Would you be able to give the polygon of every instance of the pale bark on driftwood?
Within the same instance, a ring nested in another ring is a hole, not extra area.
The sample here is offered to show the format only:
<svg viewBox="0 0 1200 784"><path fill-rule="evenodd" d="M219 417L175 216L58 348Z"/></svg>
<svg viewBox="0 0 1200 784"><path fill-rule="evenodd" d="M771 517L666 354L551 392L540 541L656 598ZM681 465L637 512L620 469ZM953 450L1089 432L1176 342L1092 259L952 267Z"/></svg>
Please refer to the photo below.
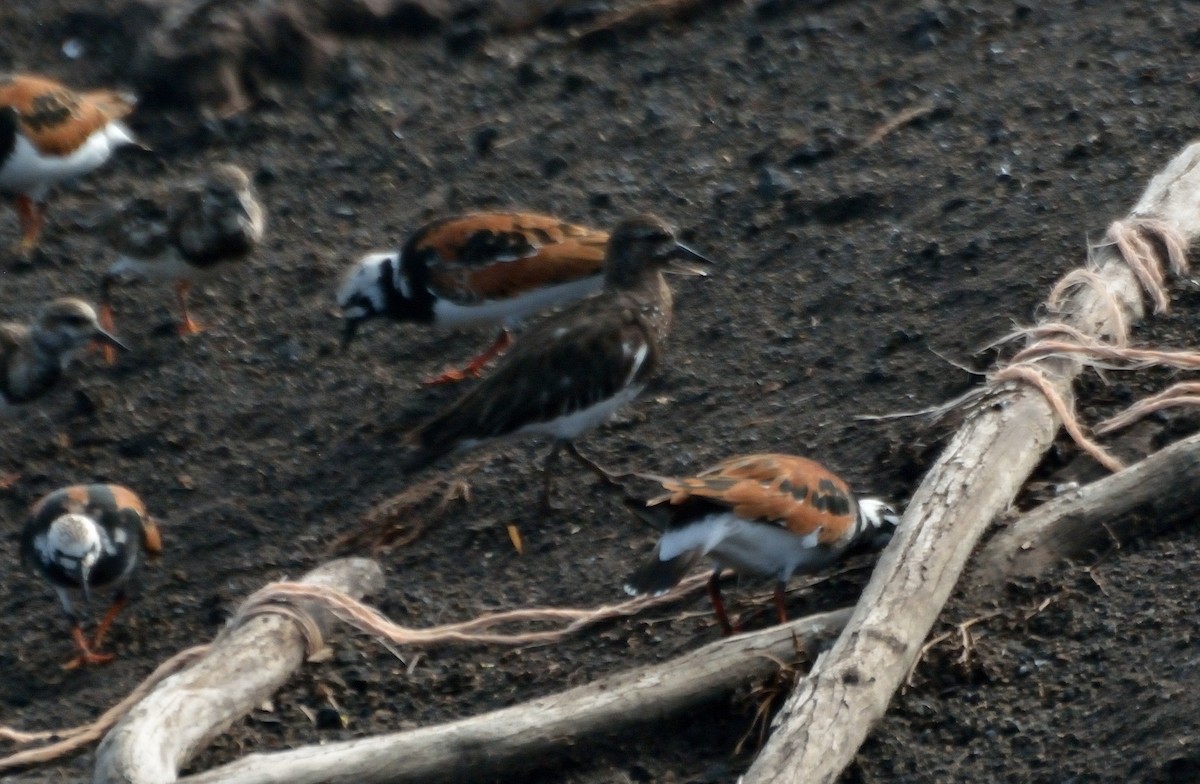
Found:
<svg viewBox="0 0 1200 784"><path fill-rule="evenodd" d="M1118 473L1079 488L1031 510L991 539L977 556L971 571L978 592L999 592L1009 580L1039 577L1066 559L1074 559L1122 545L1136 537L1156 534L1181 522L1193 520L1200 512L1200 435L1194 435L1169 446Z"/></svg>
<svg viewBox="0 0 1200 784"><path fill-rule="evenodd" d="M985 400L986 405L972 412L915 493L893 542L885 551L845 631L791 695L776 718L774 733L745 777L745 784L786 784L834 782L849 763L905 677L987 525L1008 506L1053 439L1060 423L1047 399L1029 386L1007 383ZM1112 245L1095 249L1095 270L1114 297L1108 299L1093 286L1079 286L1065 302L1060 320L1090 336L1119 343L1143 313L1140 283ZM1200 231L1200 145L1193 144L1176 157L1149 185L1131 216L1166 221L1189 243ZM1036 364L1056 392L1067 400L1081 365L1072 359L1051 357Z"/></svg>
<svg viewBox="0 0 1200 784"><path fill-rule="evenodd" d="M610 676L570 690L500 710L438 726L280 752L250 755L230 764L180 780L180 784L369 784L458 780L493 773L530 761L540 761L590 736L650 723L717 699L746 684L779 671L781 664L795 661L798 648L810 659L839 632L852 611L847 608L714 642L671 661Z"/></svg>
<svg viewBox="0 0 1200 784"><path fill-rule="evenodd" d="M252 616L217 638L204 658L186 670L167 679L135 707L110 731L98 749L92 784L167 784L176 780L179 768L216 736L269 697L300 667L305 658L306 640L295 621L278 613ZM299 581L327 586L357 597L380 591L383 585L382 571L376 562L361 558L345 558L328 563L307 574ZM331 619L329 614L317 608L304 608L324 633Z"/></svg>

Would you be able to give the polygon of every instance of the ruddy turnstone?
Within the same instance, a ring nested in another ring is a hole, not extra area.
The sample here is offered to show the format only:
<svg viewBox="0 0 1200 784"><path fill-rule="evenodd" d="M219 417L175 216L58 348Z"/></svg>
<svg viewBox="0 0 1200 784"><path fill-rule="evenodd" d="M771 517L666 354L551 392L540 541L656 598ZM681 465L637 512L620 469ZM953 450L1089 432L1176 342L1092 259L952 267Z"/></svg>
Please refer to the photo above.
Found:
<svg viewBox="0 0 1200 784"><path fill-rule="evenodd" d="M68 669L111 661L115 656L98 652L114 620L131 599L133 582L143 554L156 555L162 550L158 526L147 513L143 502L128 488L110 484L65 486L36 502L25 526L21 541L22 558L53 586L72 625L72 637L80 654L63 666ZM89 643L83 632L83 620L72 603L71 593L81 593L88 604L94 589L113 589L113 599Z"/></svg>
<svg viewBox="0 0 1200 784"><path fill-rule="evenodd" d="M265 212L255 195L249 177L236 165L222 164L207 176L164 191L157 197L138 197L123 205L110 225L109 240L120 255L102 280L101 319L106 328L112 329L111 284L118 276L129 275L156 280L174 281L182 319L178 329L181 335L195 334L203 329L190 317L186 298L193 283L211 277L222 264L246 258L261 241L265 227Z"/></svg>
<svg viewBox="0 0 1200 784"><path fill-rule="evenodd" d="M556 218L537 214L480 212L431 222L413 233L398 252L371 253L358 261L344 277L337 297L344 319L344 346L350 343L361 323L376 316L449 328L482 324L501 324L501 332L492 345L460 370L454 368L425 383L445 383L479 375L481 368L511 345L511 328L532 313L574 301L600 290L603 283L602 269L609 233L566 223Z"/></svg>
<svg viewBox="0 0 1200 784"><path fill-rule="evenodd" d="M102 328L92 307L79 299L64 298L51 301L43 307L32 325L9 323L0 324L0 413L10 413L18 406L32 402L46 393L57 383L72 358L93 341L118 348L125 348L114 336Z"/></svg>
<svg viewBox="0 0 1200 784"><path fill-rule="evenodd" d="M105 163L117 147L135 143L131 132L120 120L133 110L135 100L130 96L110 90L77 92L47 78L30 75L0 75L0 191L16 193L16 207L22 234L19 248L25 253L36 246L43 226L49 192L55 185L90 172Z"/></svg>
<svg viewBox="0 0 1200 784"><path fill-rule="evenodd" d="M549 506L551 474L562 448L606 481L613 482L614 476L581 454L573 440L605 421L622 406L637 397L656 368L672 321L672 293L661 272L676 257L705 258L677 242L674 232L659 219L647 216L625 220L614 229L606 250L603 292L544 320L523 336L490 374L462 398L409 435L420 448L405 468L415 470L450 452L500 437L542 434L555 439L545 465L543 507Z"/></svg>
<svg viewBox="0 0 1200 784"><path fill-rule="evenodd" d="M706 554L716 563L707 587L717 619L726 635L733 632L720 593L717 575L726 565L739 572L777 579L774 597L780 623L787 620L784 592L791 575L816 570L834 561L855 544L881 537L876 546L888 537L900 520L894 508L877 499L856 499L845 482L822 465L806 458L780 454L758 454L727 459L691 478L669 478L641 475L659 482L667 493L644 502L630 501L633 512L664 531L649 562L631 576L624 589L632 595L664 592L674 586Z"/></svg>

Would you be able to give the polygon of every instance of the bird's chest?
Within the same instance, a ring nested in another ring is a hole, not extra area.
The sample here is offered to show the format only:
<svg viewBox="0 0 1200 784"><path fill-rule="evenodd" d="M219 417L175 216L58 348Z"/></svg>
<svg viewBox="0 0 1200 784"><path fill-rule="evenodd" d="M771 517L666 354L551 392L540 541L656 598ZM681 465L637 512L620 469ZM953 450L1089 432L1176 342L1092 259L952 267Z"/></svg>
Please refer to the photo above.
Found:
<svg viewBox="0 0 1200 784"><path fill-rule="evenodd" d="M56 383L62 374L62 364L56 361L50 361L42 357L19 354L10 361L3 378L3 395L8 404L20 404L32 401L43 394Z"/></svg>

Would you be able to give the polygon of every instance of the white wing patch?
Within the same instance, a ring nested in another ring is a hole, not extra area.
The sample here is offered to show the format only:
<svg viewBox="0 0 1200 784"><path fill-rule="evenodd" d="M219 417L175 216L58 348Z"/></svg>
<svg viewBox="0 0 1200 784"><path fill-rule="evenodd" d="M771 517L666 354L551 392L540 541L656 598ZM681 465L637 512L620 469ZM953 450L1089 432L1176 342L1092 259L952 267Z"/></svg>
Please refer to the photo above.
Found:
<svg viewBox="0 0 1200 784"><path fill-rule="evenodd" d="M511 298L500 300L485 300L476 304L462 305L441 298L436 301L434 307L436 324L451 328L471 325L500 323L514 328L527 316L555 306L562 305L581 299L600 290L603 284L602 276L595 275L567 283L537 288Z"/></svg>
<svg viewBox="0 0 1200 784"><path fill-rule="evenodd" d="M641 342L634 353L630 372L625 382L627 384L631 383L644 363L649 353L649 347L647 343ZM623 344L624 353L626 357L630 356L632 347L628 344Z"/></svg>

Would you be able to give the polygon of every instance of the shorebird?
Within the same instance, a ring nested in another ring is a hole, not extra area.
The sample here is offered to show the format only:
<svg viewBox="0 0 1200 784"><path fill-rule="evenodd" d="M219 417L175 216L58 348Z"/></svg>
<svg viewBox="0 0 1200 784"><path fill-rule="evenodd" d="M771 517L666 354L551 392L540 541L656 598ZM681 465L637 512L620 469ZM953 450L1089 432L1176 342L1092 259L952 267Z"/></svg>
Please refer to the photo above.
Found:
<svg viewBox="0 0 1200 784"><path fill-rule="evenodd" d="M136 144L131 132L121 120L133 110L135 98L112 90L77 92L45 77L30 75L0 75L0 191L16 194L15 204L21 230L20 250L27 254L37 245L44 223L49 193L54 186L85 174L103 165L119 146Z"/></svg>
<svg viewBox="0 0 1200 784"><path fill-rule="evenodd" d="M182 317L178 329L181 335L195 334L203 330L191 317L186 301L193 283L213 277L223 266L248 257L261 242L265 228L265 211L256 197L249 178L243 170L234 165L222 164L205 176L178 186L164 188L159 194L135 198L122 206L109 226L109 242L120 254L102 280L101 319L106 328L112 329L111 285L118 277L127 275L149 279L174 282ZM109 363L113 361L112 353L106 352Z"/></svg>
<svg viewBox="0 0 1200 784"><path fill-rule="evenodd" d="M630 501L630 508L663 532L650 560L630 577L624 588L631 595L669 591L706 554L715 564L707 587L716 617L726 635L733 632L720 592L718 574L726 566L738 572L776 579L774 599L780 623L787 619L784 597L787 583L794 574L814 571L840 558L852 545L870 540L876 547L885 542L900 520L894 508L879 499L857 499L843 480L816 461L785 454L759 454L729 458L693 477L675 478L640 475L658 482L666 492L647 501Z"/></svg>
<svg viewBox="0 0 1200 784"><path fill-rule="evenodd" d="M49 302L42 308L33 324L0 323L0 414L11 413L21 406L31 403L49 392L58 382L75 354L94 342L118 348L125 348L118 339L99 325L95 310L81 299L63 298Z"/></svg>
<svg viewBox="0 0 1200 784"><path fill-rule="evenodd" d="M529 213L480 212L433 221L416 230L398 251L370 253L355 263L344 277L337 294L344 321L343 345L348 345L363 322L377 316L441 328L499 324L502 330L492 345L460 369L451 369L424 383L432 384L453 382L480 375L482 368L511 345L513 328L529 315L575 301L600 290L603 284L602 268L609 232L566 223L554 217Z"/></svg>
<svg viewBox="0 0 1200 784"><path fill-rule="evenodd" d="M574 442L584 433L609 419L617 410L637 397L658 365L672 321L672 293L661 272L673 260L683 257L706 260L676 240L674 232L658 218L643 216L625 220L614 229L606 251L603 291L542 321L522 336L488 376L459 400L412 432L409 437L419 448L405 468L413 471L448 453L505 436L546 435L555 440L545 465L542 505L548 508L552 473L562 448L607 482L616 481L613 475L580 453Z"/></svg>
<svg viewBox="0 0 1200 784"><path fill-rule="evenodd" d="M111 484L66 486L46 496L35 504L21 536L22 558L53 586L72 625L72 637L79 654L63 666L67 669L110 662L115 656L99 650L114 620L133 597L133 583L144 554L154 556L161 552L160 535L156 524L137 495L127 488ZM72 594L81 594L88 605L93 590L111 588L114 597L89 643L83 632L83 619L72 602Z"/></svg>

